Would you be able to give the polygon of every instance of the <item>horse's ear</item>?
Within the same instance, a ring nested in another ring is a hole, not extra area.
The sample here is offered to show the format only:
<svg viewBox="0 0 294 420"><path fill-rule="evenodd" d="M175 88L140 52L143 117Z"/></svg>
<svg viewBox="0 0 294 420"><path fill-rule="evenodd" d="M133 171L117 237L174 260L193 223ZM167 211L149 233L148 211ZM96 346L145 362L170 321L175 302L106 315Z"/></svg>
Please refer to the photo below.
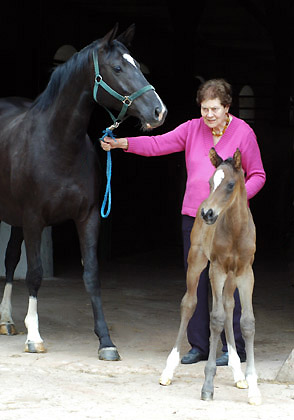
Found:
<svg viewBox="0 0 294 420"><path fill-rule="evenodd" d="M130 46L134 36L135 32L135 24L131 24L128 29L118 36L117 39L119 41L127 47L129 47Z"/></svg>
<svg viewBox="0 0 294 420"><path fill-rule="evenodd" d="M210 160L212 164L216 169L223 161L223 159L219 156L215 150L216 149L212 147L209 152L209 153Z"/></svg>
<svg viewBox="0 0 294 420"><path fill-rule="evenodd" d="M242 166L241 157L241 153L239 149L237 148L235 153L234 154L233 158L234 166L234 167L236 170L240 170Z"/></svg>
<svg viewBox="0 0 294 420"><path fill-rule="evenodd" d="M115 38L118 30L118 23L116 23L112 30L107 33L103 38L102 40L103 44L107 44L110 45Z"/></svg>

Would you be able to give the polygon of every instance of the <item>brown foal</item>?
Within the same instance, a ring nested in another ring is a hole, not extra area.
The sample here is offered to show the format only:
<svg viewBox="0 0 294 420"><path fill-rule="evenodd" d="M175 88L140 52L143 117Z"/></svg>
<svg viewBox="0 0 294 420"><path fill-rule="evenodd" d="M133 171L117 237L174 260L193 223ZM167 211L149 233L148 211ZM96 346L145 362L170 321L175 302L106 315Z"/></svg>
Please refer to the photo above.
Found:
<svg viewBox="0 0 294 420"><path fill-rule="evenodd" d="M180 360L180 347L189 321L195 310L197 302L197 289L200 274L210 260L209 274L212 292L212 310L210 316L210 347L209 356L205 369L205 381L202 388L201 395L202 400L212 400L214 389L213 383L216 370L216 358L217 346L221 331L225 328L229 357L229 365L233 371L234 381L238 388L248 388L248 394L249 404L261 404L261 397L257 384L257 378L254 361L254 345L255 323L252 304L252 297L254 282L252 266L255 250L256 236L254 222L248 204L240 152L238 148L233 157L223 161L213 147L210 151L210 160L216 169L209 181L210 187L210 195L199 207L191 234L191 245L188 256L187 289L181 303L181 322L176 342L167 360L166 366L159 381L163 385L170 385L174 372ZM234 290L238 287L242 308L242 313L240 323L242 334L245 341L247 357L247 363L245 377L242 371L239 357L236 350L233 328Z"/></svg>

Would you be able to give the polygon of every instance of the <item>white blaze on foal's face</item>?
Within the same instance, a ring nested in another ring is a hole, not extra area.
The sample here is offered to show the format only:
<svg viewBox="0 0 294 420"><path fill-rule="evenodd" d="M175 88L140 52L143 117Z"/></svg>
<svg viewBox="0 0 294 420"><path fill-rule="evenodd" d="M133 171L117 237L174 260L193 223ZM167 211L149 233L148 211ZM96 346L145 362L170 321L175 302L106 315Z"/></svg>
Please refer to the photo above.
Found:
<svg viewBox="0 0 294 420"><path fill-rule="evenodd" d="M126 60L135 67L137 67L137 66L135 62L135 61L132 56L126 53L124 55L123 53L123 58Z"/></svg>
<svg viewBox="0 0 294 420"><path fill-rule="evenodd" d="M224 178L225 175L223 170L222 169L218 169L215 173L213 179L213 191L217 190L216 189L221 183Z"/></svg>

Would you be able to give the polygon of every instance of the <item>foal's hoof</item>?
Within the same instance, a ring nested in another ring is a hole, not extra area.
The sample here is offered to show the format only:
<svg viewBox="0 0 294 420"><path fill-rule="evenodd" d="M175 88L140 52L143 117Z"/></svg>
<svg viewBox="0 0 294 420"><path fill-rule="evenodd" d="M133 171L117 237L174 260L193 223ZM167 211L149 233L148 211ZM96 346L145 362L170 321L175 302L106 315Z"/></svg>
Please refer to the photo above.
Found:
<svg viewBox="0 0 294 420"><path fill-rule="evenodd" d="M201 399L205 401L212 401L213 399L213 392L207 391L203 391L202 389L201 395Z"/></svg>
<svg viewBox="0 0 294 420"><path fill-rule="evenodd" d="M246 380L244 379L245 380L240 380L237 382L236 383L236 387L239 389L246 389L248 388L248 384Z"/></svg>
<svg viewBox="0 0 294 420"><path fill-rule="evenodd" d="M262 401L260 396L251 396L253 397L249 397L249 401L248 401L250 405L261 405Z"/></svg>
<svg viewBox="0 0 294 420"><path fill-rule="evenodd" d="M120 356L116 348L117 347L107 347L99 349L98 354L98 356L100 360L109 361L117 361L121 360Z"/></svg>
<svg viewBox="0 0 294 420"><path fill-rule="evenodd" d="M36 343L31 341L27 341L25 345L25 352L32 353L45 353L46 351L46 350L43 343Z"/></svg>
<svg viewBox="0 0 294 420"><path fill-rule="evenodd" d="M18 334L17 333L16 329L14 324L1 324L0 327L0 335L6 335L10 336Z"/></svg>
<svg viewBox="0 0 294 420"><path fill-rule="evenodd" d="M159 383L160 385L164 386L168 386L172 384L172 379L168 376L163 373L160 378Z"/></svg>

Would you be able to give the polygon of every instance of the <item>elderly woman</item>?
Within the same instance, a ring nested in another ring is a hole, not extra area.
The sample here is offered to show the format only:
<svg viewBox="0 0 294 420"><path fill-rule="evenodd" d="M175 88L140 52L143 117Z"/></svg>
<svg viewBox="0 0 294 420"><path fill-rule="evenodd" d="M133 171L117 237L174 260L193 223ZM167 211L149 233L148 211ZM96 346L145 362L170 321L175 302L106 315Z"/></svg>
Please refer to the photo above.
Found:
<svg viewBox="0 0 294 420"><path fill-rule="evenodd" d="M215 169L209 160L209 151L211 147L215 147L216 151L224 160L233 155L237 147L241 151L245 182L248 200L258 193L265 183L265 174L258 145L254 131L246 122L230 114L229 110L232 100L232 92L230 84L222 79L214 79L204 82L197 91L197 102L201 109L202 118L192 119L180 125L172 131L156 136L143 136L112 139L107 136L101 144L105 151L120 148L130 153L146 156L156 156L185 151L187 175L186 187L182 207L182 224L184 259L185 268L187 269L187 259L190 246L190 235L198 207L209 196L209 185L208 181ZM197 293L197 306L195 312L188 325L187 334L191 349L182 359L182 363L188 364L207 359L209 351L209 311L208 298L209 286L208 267L201 273ZM238 290L236 290L233 324L236 345L241 361L246 361L245 345L240 328L241 307ZM217 366L228 365L228 354L224 331L221 336L223 345L223 354L217 361Z"/></svg>

